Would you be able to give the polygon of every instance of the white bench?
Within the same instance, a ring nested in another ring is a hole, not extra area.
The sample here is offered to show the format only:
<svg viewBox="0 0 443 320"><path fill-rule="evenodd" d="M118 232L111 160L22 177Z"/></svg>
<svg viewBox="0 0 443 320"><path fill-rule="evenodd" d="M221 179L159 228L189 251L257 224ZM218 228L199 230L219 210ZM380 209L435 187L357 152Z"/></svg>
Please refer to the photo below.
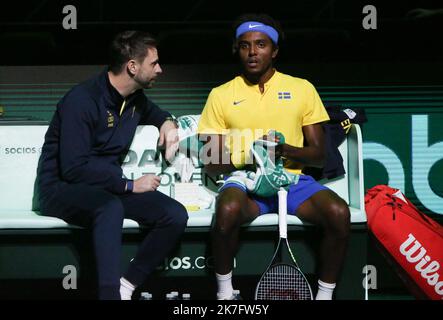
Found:
<svg viewBox="0 0 443 320"><path fill-rule="evenodd" d="M47 128L46 125L0 125L0 229L56 229L77 228L57 218L42 216L34 204L38 202L34 199L35 189L36 171L41 148ZM365 223L363 174L362 145L361 131L358 125L353 125L346 139L339 148L344 160L344 165L346 173L343 177L323 183L339 194L348 204L351 212L351 223ZM139 126L127 157L123 166L125 176L136 178L145 173L161 173L161 159L155 159L158 130L152 126ZM188 228L201 227L209 227L214 213L214 202L211 207L195 211L189 211ZM174 186L173 182L174 168L167 168L159 190L174 197ZM266 214L253 221L249 226L261 226L278 225L277 214ZM124 228L139 228L138 222L125 218ZM296 217L290 215L287 222L291 225L303 225L302 221ZM203 180L201 169L196 169L193 176L194 180ZM202 191L215 195L214 188L201 186Z"/></svg>

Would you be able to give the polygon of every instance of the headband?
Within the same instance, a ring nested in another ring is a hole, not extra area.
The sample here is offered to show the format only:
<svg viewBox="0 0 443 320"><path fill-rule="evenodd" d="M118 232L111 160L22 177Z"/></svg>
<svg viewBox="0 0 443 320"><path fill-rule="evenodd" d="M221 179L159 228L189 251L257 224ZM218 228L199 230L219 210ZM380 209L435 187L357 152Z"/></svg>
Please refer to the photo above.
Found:
<svg viewBox="0 0 443 320"><path fill-rule="evenodd" d="M278 43L278 39L279 35L276 29L268 25L266 25L260 22L254 21L249 21L242 23L236 30L236 38L238 38L242 35L247 32L255 31L264 33L265 34L276 44Z"/></svg>

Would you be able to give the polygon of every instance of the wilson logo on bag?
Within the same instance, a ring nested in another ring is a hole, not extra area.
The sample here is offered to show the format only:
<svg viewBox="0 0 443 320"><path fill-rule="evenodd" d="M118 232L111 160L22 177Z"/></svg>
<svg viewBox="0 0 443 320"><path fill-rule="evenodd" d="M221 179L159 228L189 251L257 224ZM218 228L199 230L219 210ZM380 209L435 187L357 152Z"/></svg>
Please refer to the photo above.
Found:
<svg viewBox="0 0 443 320"><path fill-rule="evenodd" d="M405 256L407 261L413 265L415 269L419 273L422 278L426 280L429 286L433 286L436 293L442 297L443 297L443 282L440 277L440 272L439 274L440 266L439 262L432 260L430 256L426 255L427 251L416 239L413 234L409 234L407 240L402 244L399 249L401 254Z"/></svg>
<svg viewBox="0 0 443 320"><path fill-rule="evenodd" d="M430 299L443 300L443 227L435 221L418 210L399 190L383 185L379 185L370 189L365 196L365 201L368 225L370 231L403 271L407 274L409 279L419 288L421 293Z"/></svg>

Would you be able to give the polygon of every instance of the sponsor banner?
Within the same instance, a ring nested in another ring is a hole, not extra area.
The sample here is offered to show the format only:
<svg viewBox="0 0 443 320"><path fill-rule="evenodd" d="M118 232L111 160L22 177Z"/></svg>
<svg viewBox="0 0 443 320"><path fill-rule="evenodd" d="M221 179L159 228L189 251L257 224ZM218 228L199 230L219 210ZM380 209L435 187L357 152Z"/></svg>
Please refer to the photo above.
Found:
<svg viewBox="0 0 443 320"><path fill-rule="evenodd" d="M443 180L439 178L443 175L443 135L439 126L443 119L443 114L436 113L432 114L396 114L394 124L383 114L372 114L369 121L363 127L363 147L365 182L365 190L377 184L385 184L401 190L419 208L431 213L443 214ZM47 126L2 126L0 138L0 200L4 209L23 209L23 204L31 204L34 191L34 184L37 165ZM137 129L137 134L146 137L146 139L137 139L130 149L124 161L123 168L124 176L135 179L146 173L164 173L159 190L169 195L174 194L173 185L178 179L173 167L166 168L156 144L158 133L156 128L148 126ZM198 168L192 175L191 182L202 184L213 193L218 187L215 179L203 173ZM12 187L20 181L20 192L17 192L18 188Z"/></svg>

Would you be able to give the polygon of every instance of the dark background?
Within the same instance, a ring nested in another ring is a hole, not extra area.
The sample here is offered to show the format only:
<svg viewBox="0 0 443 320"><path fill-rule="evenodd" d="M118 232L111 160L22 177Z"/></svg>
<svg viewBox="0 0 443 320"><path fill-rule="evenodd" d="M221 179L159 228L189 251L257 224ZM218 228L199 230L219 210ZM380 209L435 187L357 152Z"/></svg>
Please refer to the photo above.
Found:
<svg viewBox="0 0 443 320"><path fill-rule="evenodd" d="M1 65L94 65L107 63L107 45L116 32L129 29L139 29L148 31L158 38L161 64L223 64L232 62L231 45L232 39L231 24L238 15L249 12L263 12L271 15L280 21L286 34L286 41L282 42L279 63L328 62L389 62L393 61L410 62L441 62L443 58L443 42L441 38L443 27L443 14L419 16L410 11L418 8L433 9L443 8L443 1L419 1L415 0L395 1L294 0L290 1L237 1L233 2L201 0L167 1L72 1L35 0L31 1L3 1L0 5ZM361 10L367 3L377 7L377 30L366 30L361 26L364 15ZM63 7L70 4L77 8L78 25L76 30L63 30L62 21L65 16L62 12Z"/></svg>

